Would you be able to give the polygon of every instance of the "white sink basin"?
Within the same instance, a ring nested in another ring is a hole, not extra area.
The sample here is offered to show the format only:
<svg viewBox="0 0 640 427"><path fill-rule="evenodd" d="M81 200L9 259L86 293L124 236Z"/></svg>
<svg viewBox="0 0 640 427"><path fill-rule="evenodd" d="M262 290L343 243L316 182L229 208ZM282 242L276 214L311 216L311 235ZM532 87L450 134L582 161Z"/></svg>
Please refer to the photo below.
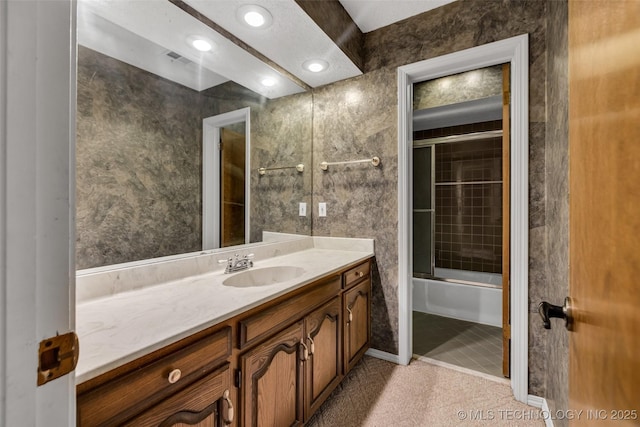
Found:
<svg viewBox="0 0 640 427"><path fill-rule="evenodd" d="M237 287L249 287L266 286L280 283L297 278L306 272L303 268L291 266L275 266L273 267L257 268L246 270L242 272L234 274L223 281L223 285Z"/></svg>

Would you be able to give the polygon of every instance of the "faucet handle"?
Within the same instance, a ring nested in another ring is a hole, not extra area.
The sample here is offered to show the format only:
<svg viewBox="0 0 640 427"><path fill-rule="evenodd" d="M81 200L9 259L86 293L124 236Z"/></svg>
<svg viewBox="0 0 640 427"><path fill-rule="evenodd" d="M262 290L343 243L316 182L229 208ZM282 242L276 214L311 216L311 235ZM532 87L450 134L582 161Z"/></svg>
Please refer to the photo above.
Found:
<svg viewBox="0 0 640 427"><path fill-rule="evenodd" d="M219 265L220 264L226 264L231 261L231 258L227 259L221 259L217 261Z"/></svg>
<svg viewBox="0 0 640 427"><path fill-rule="evenodd" d="M248 254L247 253L244 257L245 259L249 259L254 258L255 255L252 253Z"/></svg>

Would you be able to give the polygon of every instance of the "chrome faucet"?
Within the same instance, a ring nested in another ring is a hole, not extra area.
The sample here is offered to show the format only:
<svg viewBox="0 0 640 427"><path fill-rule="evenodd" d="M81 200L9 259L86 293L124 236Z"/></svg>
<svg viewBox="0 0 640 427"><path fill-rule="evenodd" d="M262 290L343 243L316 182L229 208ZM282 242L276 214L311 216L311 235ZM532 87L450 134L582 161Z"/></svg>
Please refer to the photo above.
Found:
<svg viewBox="0 0 640 427"><path fill-rule="evenodd" d="M241 257L236 253L234 258L230 257L229 259L225 260L219 260L218 263L226 263L226 267L224 273L227 274L234 272L244 270L253 267L253 261L251 260L254 256L254 254L248 254Z"/></svg>

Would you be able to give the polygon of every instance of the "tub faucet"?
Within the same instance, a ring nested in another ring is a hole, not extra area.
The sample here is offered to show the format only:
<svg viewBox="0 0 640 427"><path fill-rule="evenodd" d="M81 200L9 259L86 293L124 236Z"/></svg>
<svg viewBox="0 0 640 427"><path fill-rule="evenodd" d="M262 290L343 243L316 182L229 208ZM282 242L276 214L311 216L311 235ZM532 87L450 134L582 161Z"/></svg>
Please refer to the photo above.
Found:
<svg viewBox="0 0 640 427"><path fill-rule="evenodd" d="M218 263L226 263L226 267L224 273L227 274L234 272L244 270L253 267L253 261L251 260L254 256L254 254L248 254L241 257L236 253L234 258L231 257L226 260L219 260Z"/></svg>

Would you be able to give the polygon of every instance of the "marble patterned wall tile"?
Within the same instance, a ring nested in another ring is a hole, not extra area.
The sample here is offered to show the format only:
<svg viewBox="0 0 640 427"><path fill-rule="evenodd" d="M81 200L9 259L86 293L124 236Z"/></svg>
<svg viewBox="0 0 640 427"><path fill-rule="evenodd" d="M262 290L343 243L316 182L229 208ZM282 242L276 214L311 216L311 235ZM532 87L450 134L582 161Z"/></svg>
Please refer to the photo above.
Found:
<svg viewBox="0 0 640 427"><path fill-rule="evenodd" d="M371 147L382 146L384 157L379 154L386 165L397 162L397 84L396 67L522 34L529 33L530 88L529 92L530 126L530 155L538 166L545 158L546 85L546 1L497 0L485 1L460 0L442 7L365 34L365 75L316 90L314 94L324 95L314 108L314 162L337 159L344 160L354 154L368 157ZM380 171L385 176L376 176L374 171L362 171L352 167L338 175L314 173L314 203L328 200L328 218L314 218L313 234L358 236L375 238L376 255L380 278L374 280L374 301L373 312L374 348L393 353L397 352L397 171L389 175L386 168ZM545 181L544 172L532 171L530 201L533 208L530 223L539 229L545 225L544 209ZM535 362L530 367L531 388L538 393L544 388L546 374L543 366ZM537 253L546 253L545 238L533 238L531 249ZM545 357L545 347L530 345L531 361ZM534 267L539 277L529 284L536 288L546 285L537 263ZM338 216L331 216L332 204L338 208ZM359 178L361 185L352 184ZM325 129L332 129L332 137ZM353 201L359 201L355 210ZM333 95L333 100L323 100ZM362 95L364 88L369 91Z"/></svg>
<svg viewBox="0 0 640 427"><path fill-rule="evenodd" d="M560 305L569 293L569 244L568 152L568 8L566 0L549 2L548 25L548 52L547 56L548 78L547 92L548 108L546 159L547 178L546 185L546 216L548 235L547 285L545 295L549 302ZM546 398L551 411L564 410L568 409L568 364L569 342L568 333L563 326L547 331L548 339L548 360L546 384ZM568 425L568 420L556 420L554 425L561 426Z"/></svg>
<svg viewBox="0 0 640 427"><path fill-rule="evenodd" d="M256 114L252 114L251 151L251 190L252 194L250 210L251 220L251 241L261 241L262 231L276 231L284 233L311 234L311 222L312 138L312 110L313 96L310 92L268 101ZM257 172L260 167L285 167L294 166L302 163L305 170L301 173L294 169L287 169L268 171L262 176ZM298 216L298 207L301 202L307 203L307 216Z"/></svg>
<svg viewBox="0 0 640 427"><path fill-rule="evenodd" d="M529 350L528 354L529 378L529 394L542 397L546 396L546 376L539 374L547 372L548 366L548 354L546 350L548 347L548 337L547 330L542 327L539 315L535 312L529 312ZM558 321L551 326L554 328L559 328Z"/></svg>
<svg viewBox="0 0 640 427"><path fill-rule="evenodd" d="M396 144L397 98L395 86L388 83L395 78L395 71L383 69L314 90L313 199L314 203L313 234L323 236L375 238L376 260L373 278L373 322L372 331L374 348L397 354L397 327L398 317L397 294L397 151ZM368 159L379 156L382 164L375 168L369 163L329 166L328 171L322 171L319 166L320 162ZM318 217L316 205L320 202L327 202L327 217Z"/></svg>
<svg viewBox="0 0 640 427"><path fill-rule="evenodd" d="M251 241L261 241L262 230L306 234L311 234L311 218L298 216L297 201L311 202L311 175L294 172L271 173L262 181L258 179L257 167L296 162L309 166L311 159L311 93L296 95L270 101L232 82L197 92L101 54L80 46L78 57L78 103L76 160L77 178L77 220L76 267L83 269L200 250L202 230L202 119L248 106L251 110L252 163L251 184Z"/></svg>
<svg viewBox="0 0 640 427"><path fill-rule="evenodd" d="M78 82L76 168L77 239L76 244L76 264L79 269L199 250L201 246L200 133L201 125L200 104L197 92L180 86L81 46L78 51Z"/></svg>
<svg viewBox="0 0 640 427"><path fill-rule="evenodd" d="M414 84L413 105L413 109L417 110L452 104L467 101L475 100L502 94L503 83L502 82L502 66L499 65L457 74Z"/></svg>

